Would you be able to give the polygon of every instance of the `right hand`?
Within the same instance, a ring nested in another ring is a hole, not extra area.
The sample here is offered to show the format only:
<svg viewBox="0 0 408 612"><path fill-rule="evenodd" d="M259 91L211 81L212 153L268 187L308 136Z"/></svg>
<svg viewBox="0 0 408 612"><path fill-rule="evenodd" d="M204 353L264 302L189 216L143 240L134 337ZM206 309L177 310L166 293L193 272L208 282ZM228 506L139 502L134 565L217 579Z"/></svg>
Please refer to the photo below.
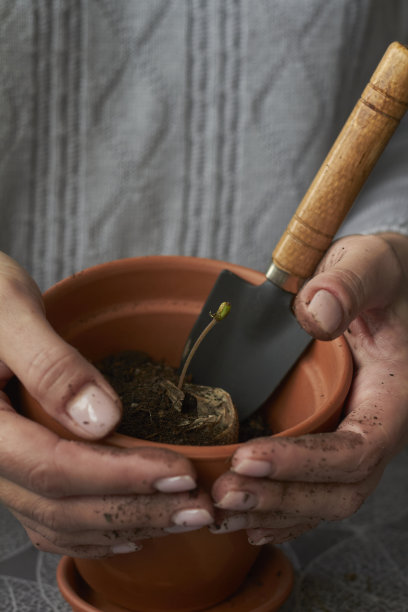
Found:
<svg viewBox="0 0 408 612"><path fill-rule="evenodd" d="M113 431L122 415L119 398L100 373L70 345L57 335L45 318L40 291L34 282L18 264L5 254L0 253L0 500L20 521L35 546L41 550L78 557L98 557L137 550L142 539L198 528L213 521L212 505L208 495L200 491L190 492L196 488L194 467L188 459L166 449L152 448L118 449L93 443ZM18 414L13 408L3 389L14 373L30 393L53 418L85 442L69 441Z"/></svg>

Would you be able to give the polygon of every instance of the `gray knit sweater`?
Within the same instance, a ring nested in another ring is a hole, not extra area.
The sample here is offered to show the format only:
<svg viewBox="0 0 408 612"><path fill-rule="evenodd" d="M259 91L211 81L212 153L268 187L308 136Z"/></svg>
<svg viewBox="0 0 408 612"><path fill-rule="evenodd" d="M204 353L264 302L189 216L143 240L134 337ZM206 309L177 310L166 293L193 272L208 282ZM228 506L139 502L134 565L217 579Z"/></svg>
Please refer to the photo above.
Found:
<svg viewBox="0 0 408 612"><path fill-rule="evenodd" d="M186 254L227 260L265 270L275 244L383 52L392 40L408 41L408 2L404 0L0 0L0 248L28 268L42 288L85 266L120 257L151 254ZM408 230L408 117L387 149L342 231Z"/></svg>

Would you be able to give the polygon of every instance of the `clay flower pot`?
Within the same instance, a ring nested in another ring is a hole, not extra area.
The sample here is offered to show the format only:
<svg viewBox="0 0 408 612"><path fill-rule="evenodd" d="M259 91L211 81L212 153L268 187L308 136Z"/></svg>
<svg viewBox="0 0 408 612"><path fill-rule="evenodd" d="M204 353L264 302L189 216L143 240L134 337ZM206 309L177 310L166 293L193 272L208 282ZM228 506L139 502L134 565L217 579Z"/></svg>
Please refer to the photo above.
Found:
<svg viewBox="0 0 408 612"><path fill-rule="evenodd" d="M262 550L248 544L245 532L215 535L204 529L145 541L141 551L100 560L64 558L59 566L58 580L61 591L75 611L97 611L134 610L143 612L217 610L277 610L292 587L292 572L289 564L280 551L267 546ZM186 338L202 304L221 270L227 267L253 283L263 282L263 274L241 267L212 260L184 257L154 256L115 261L88 269L60 282L46 292L44 297L48 319L61 335L92 361L125 349L135 349L147 352L155 359L177 367ZM267 417L276 435L293 435L330 430L336 426L351 381L352 365L346 342L341 338L331 342L313 342L266 407ZM188 446L164 445L191 458L197 469L200 485L209 490L214 480L228 468L228 462L238 445L212 446ZM22 401L25 414L65 437L74 437L47 415L23 388ZM125 448L155 444L113 433L103 444Z"/></svg>

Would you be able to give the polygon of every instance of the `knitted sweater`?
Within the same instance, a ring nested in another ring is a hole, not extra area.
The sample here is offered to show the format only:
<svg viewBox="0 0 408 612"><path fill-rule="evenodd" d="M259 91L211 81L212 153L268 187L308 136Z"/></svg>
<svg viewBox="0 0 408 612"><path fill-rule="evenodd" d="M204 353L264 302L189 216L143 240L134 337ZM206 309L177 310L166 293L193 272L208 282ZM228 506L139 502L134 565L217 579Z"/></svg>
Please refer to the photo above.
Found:
<svg viewBox="0 0 408 612"><path fill-rule="evenodd" d="M219 258L266 271L273 248L388 44L394 40L408 42L408 2L401 0L0 0L0 247L28 269L43 289L70 273L99 262L122 257L152 254L183 254ZM343 227L342 233L391 229L408 233L408 122L404 119Z"/></svg>

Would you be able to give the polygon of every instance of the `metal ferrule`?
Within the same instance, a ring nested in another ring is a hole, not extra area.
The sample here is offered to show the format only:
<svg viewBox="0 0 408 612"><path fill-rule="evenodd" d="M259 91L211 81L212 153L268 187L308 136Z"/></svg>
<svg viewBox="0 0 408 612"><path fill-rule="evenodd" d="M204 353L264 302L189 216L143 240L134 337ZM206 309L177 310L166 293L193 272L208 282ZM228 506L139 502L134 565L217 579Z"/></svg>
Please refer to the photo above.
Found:
<svg viewBox="0 0 408 612"><path fill-rule="evenodd" d="M270 266L266 273L266 277L272 282L276 285L284 290L294 294L296 294L304 283L305 279L291 274L281 269L272 261Z"/></svg>

